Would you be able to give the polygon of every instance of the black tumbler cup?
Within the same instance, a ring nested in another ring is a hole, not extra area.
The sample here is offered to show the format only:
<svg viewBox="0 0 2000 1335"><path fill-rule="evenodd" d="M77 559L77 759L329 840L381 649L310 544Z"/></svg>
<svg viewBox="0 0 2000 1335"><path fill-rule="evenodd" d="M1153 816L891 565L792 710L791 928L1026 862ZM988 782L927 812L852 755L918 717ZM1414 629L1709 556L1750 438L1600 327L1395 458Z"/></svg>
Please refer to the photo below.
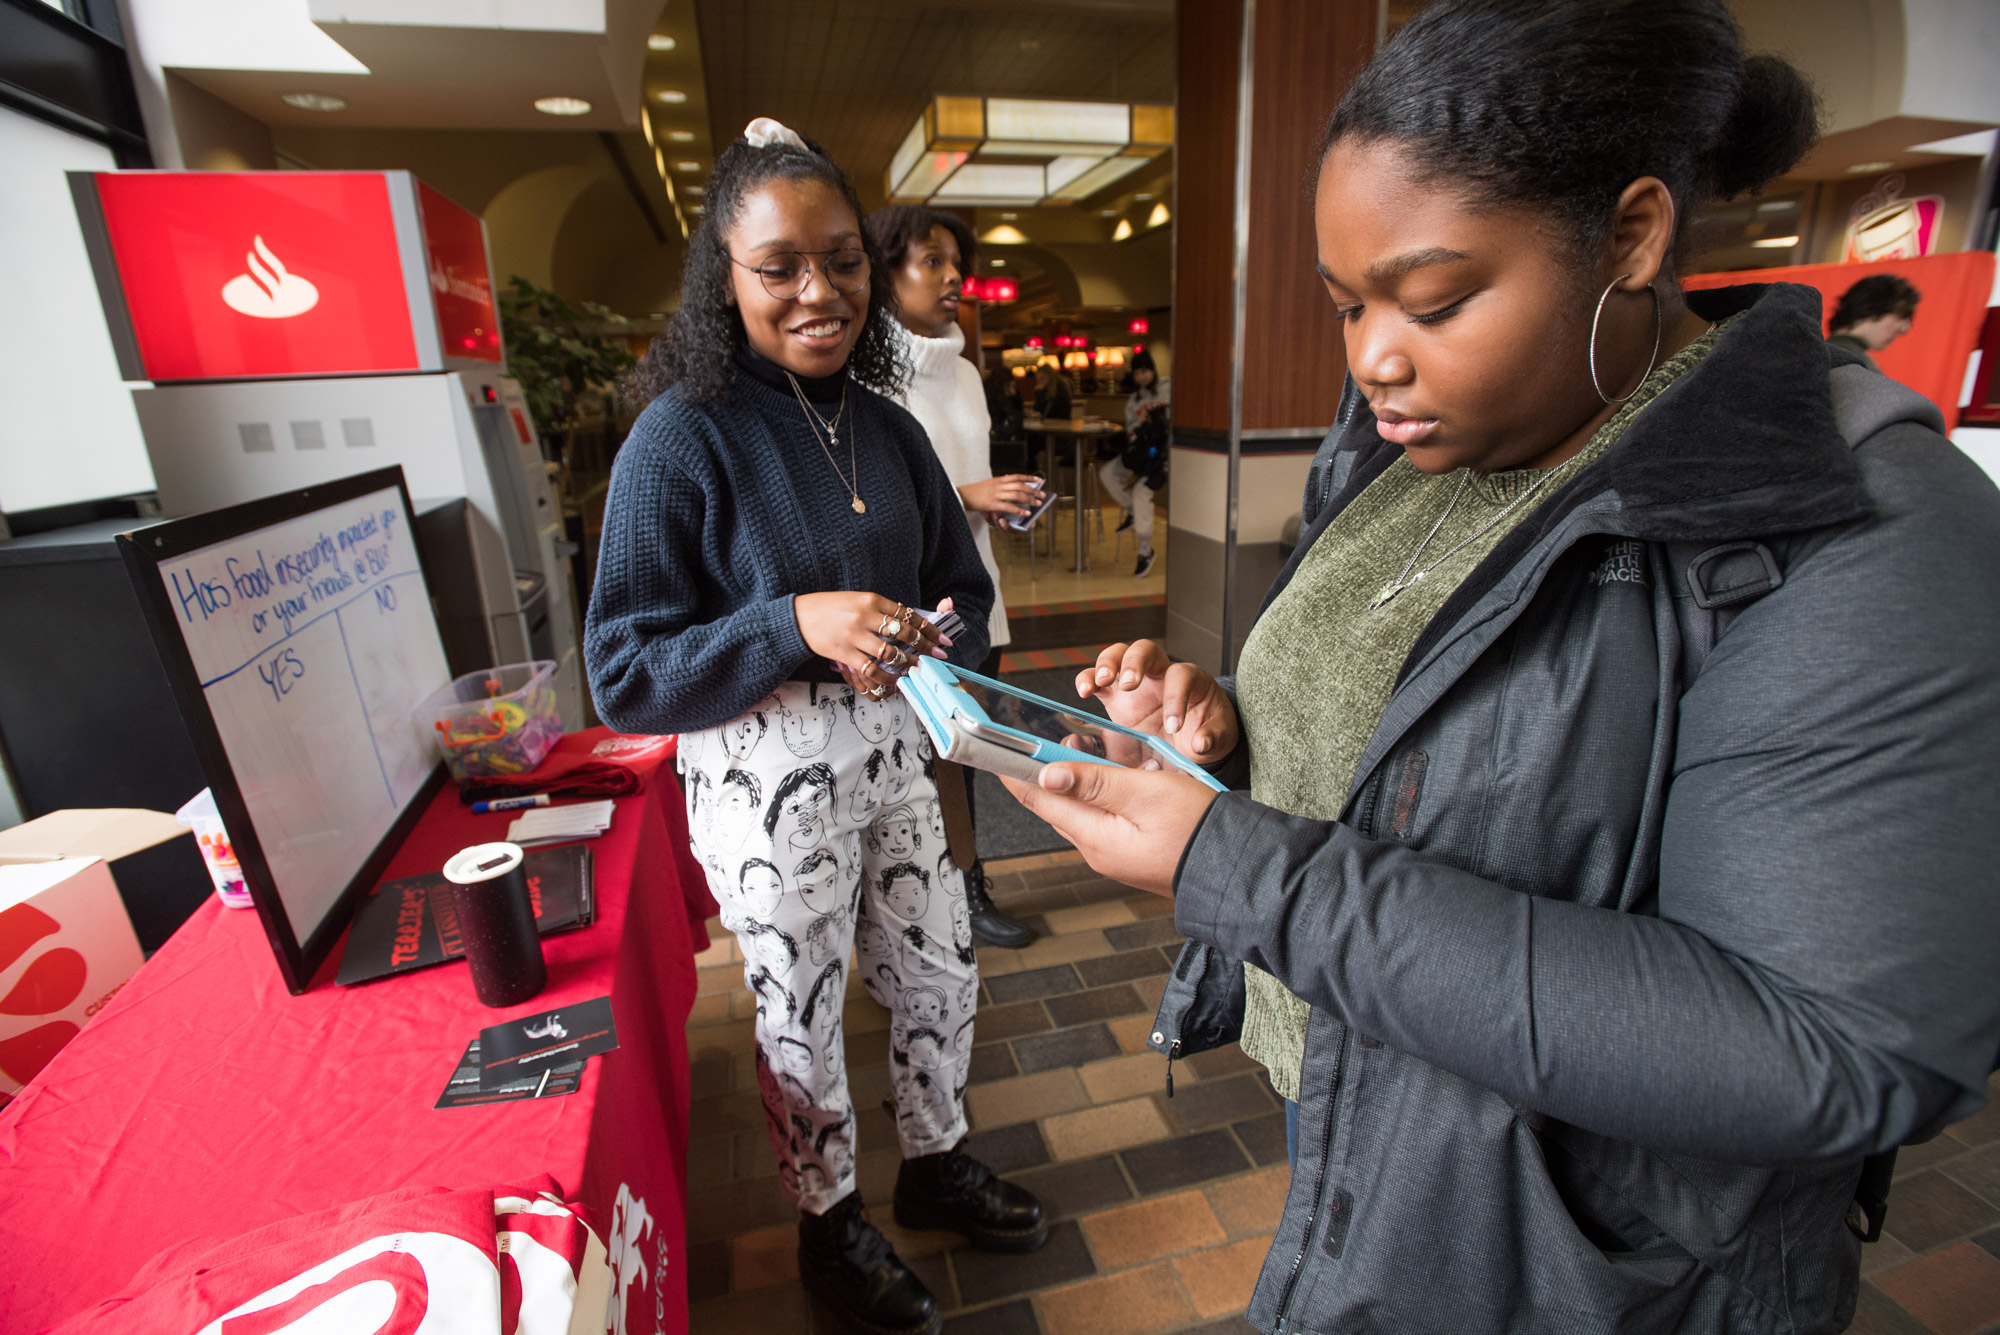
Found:
<svg viewBox="0 0 2000 1335"><path fill-rule="evenodd" d="M513 843L497 842L469 847L448 860L443 873L450 884L461 936L478 1000L490 1007L507 1007L533 998L546 984L547 974L524 870L522 849Z"/></svg>

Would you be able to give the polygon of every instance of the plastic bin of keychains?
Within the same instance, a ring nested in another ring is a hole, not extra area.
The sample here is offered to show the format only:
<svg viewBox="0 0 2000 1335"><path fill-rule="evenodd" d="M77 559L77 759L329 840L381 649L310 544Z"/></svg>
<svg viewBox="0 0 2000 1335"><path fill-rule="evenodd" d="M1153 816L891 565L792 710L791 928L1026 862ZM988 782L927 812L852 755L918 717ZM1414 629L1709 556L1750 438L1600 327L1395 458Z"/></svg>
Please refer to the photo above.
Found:
<svg viewBox="0 0 2000 1335"><path fill-rule="evenodd" d="M415 712L419 722L433 730L445 762L455 782L524 773L538 766L562 734L553 680L556 662L542 660L503 666L461 676L426 699Z"/></svg>

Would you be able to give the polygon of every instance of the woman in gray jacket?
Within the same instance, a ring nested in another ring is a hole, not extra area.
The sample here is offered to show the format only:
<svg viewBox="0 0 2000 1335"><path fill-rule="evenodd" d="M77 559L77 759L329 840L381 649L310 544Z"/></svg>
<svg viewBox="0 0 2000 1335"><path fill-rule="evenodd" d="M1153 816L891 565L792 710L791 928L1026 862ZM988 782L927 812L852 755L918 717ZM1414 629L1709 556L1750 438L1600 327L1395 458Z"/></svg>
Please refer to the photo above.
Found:
<svg viewBox="0 0 2000 1335"><path fill-rule="evenodd" d="M1297 1107L1297 1147L1288 1206L1248 1314L1261 1329L1321 1332L1834 1332L1857 1301L1862 1161L1977 1111L2000 1041L2000 784L2000 496L1943 437L1935 409L1821 342L1817 293L1781 284L1682 295L1674 274L1687 219L1705 202L1756 189L1796 163L1815 133L1812 93L1782 60L1748 57L1722 0L1436 0L1389 41L1345 97L1326 130L1315 199L1319 274L1343 319L1351 392L1314 472L1303 539L1268 596L1232 682L1168 660L1154 643L1113 647L1078 682L1119 718L1168 736L1231 783L1222 796L1174 774L1058 764L1017 793L1110 877L1174 897L1187 947L1152 1037L1170 1059L1238 1036Z"/></svg>

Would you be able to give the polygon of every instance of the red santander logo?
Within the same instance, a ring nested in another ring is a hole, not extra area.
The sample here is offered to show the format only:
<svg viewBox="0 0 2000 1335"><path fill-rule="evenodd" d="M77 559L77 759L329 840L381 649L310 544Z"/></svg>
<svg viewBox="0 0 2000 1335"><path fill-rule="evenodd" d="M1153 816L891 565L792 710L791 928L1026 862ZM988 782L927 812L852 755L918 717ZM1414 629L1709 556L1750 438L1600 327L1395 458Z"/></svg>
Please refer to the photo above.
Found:
<svg viewBox="0 0 2000 1335"><path fill-rule="evenodd" d="M66 947L54 947L35 957L0 998L0 1016L16 1019L57 1015L69 1010L83 993L89 969L82 954ZM52 1020L0 1038L0 1075L24 1087L80 1029L69 1020ZM0 972L4 972L62 928L56 920L30 904L18 904L0 913Z"/></svg>
<svg viewBox="0 0 2000 1335"><path fill-rule="evenodd" d="M221 298L230 308L242 314L261 319L286 319L302 314L314 308L319 300L318 289L312 282L287 270L286 266L268 247L261 236L255 236L245 259L247 272L231 279L221 290Z"/></svg>

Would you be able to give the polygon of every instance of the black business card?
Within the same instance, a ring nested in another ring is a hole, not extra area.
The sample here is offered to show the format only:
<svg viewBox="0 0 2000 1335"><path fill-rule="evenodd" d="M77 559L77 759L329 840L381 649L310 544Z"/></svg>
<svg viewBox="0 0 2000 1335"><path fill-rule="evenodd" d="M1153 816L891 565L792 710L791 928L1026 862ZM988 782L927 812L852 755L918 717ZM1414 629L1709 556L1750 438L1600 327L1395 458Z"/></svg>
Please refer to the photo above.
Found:
<svg viewBox="0 0 2000 1335"><path fill-rule="evenodd" d="M580 1085L583 1062L579 1060L557 1066L543 1068L533 1075L514 1080L491 1090L481 1089L481 1041L475 1038L469 1044L435 1106L440 1109L482 1105L515 1100L557 1097L575 1092Z"/></svg>
<svg viewBox="0 0 2000 1335"><path fill-rule="evenodd" d="M557 1009L534 1013L481 1031L482 1064L479 1088L490 1091L529 1076L539 1077L542 1070L574 1062L619 1047L608 995Z"/></svg>

